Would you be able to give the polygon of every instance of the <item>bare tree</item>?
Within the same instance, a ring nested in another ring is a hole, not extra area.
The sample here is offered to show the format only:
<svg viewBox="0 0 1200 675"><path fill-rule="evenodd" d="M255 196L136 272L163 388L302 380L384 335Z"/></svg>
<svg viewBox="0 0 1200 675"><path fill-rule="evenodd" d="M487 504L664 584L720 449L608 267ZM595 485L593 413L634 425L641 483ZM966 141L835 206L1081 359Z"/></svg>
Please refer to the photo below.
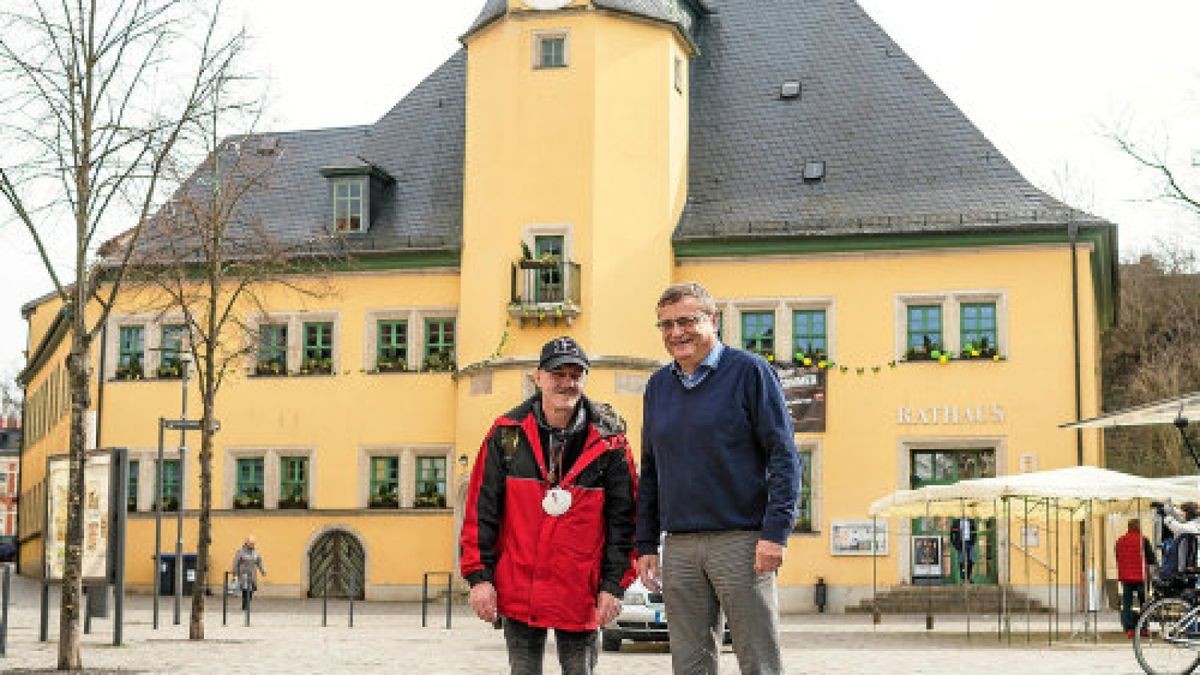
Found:
<svg viewBox="0 0 1200 675"><path fill-rule="evenodd" d="M0 420L21 419L23 403L22 390L15 377L7 374L0 378Z"/></svg>
<svg viewBox="0 0 1200 675"><path fill-rule="evenodd" d="M1192 167L1184 167L1170 161L1164 152L1151 149L1145 145L1132 141L1125 133L1113 132L1110 136L1122 152L1156 176L1159 192L1155 198L1177 205L1200 216L1200 185L1197 181L1194 162Z"/></svg>
<svg viewBox="0 0 1200 675"><path fill-rule="evenodd" d="M200 502L197 549L197 579L207 580L211 557L211 530L213 451L218 394L229 376L243 372L244 361L258 347L256 318L266 313L263 291L284 288L303 296L318 297L326 293L323 271L339 254L341 240L334 234L288 239L277 237L261 223L261 205L254 199L272 189L271 182L281 150L278 137L243 135L220 141L218 108L195 124L211 150L207 157L148 226L130 272L130 285L146 291L143 302L163 317L180 317L187 330L187 348L195 365L201 401ZM189 634L192 640L204 640L204 583L196 583L193 589Z"/></svg>
<svg viewBox="0 0 1200 675"><path fill-rule="evenodd" d="M214 88L225 82L244 41L240 32L224 38L219 28L220 1L202 15L199 4L180 0L6 0L0 6L0 90L4 91L0 121L0 195L32 239L71 322L68 368L71 394L68 511L57 668L74 670L82 667L79 631L85 451L85 413L91 406L89 383L92 372L91 346L124 282L126 265L160 193L163 168L179 147L183 130L215 96ZM115 231L134 225L115 247L102 272L94 255L105 231ZM55 241L69 241L61 264Z"/></svg>
<svg viewBox="0 0 1200 675"><path fill-rule="evenodd" d="M1200 356L1195 348L1200 342L1200 276L1196 272L1196 256L1184 247L1160 242L1156 254L1143 256L1137 263L1121 265L1120 315L1118 324L1103 336L1102 382L1105 409L1113 410L1192 392L1200 380ZM1142 475L1175 475L1196 471L1191 458L1183 452L1176 430L1169 426L1106 429L1106 447L1110 466Z"/></svg>

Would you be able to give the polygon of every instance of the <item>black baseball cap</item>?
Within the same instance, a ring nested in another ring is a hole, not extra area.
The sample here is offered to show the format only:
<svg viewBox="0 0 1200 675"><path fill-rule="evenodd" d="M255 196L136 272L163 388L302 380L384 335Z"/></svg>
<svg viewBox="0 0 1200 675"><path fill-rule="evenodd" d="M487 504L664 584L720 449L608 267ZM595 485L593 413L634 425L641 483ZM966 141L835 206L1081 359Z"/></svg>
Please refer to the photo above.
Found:
<svg viewBox="0 0 1200 675"><path fill-rule="evenodd" d="M549 341L542 347L538 369L544 371L552 371L564 365L577 365L586 370L590 367L588 358L577 342L572 337L564 336Z"/></svg>

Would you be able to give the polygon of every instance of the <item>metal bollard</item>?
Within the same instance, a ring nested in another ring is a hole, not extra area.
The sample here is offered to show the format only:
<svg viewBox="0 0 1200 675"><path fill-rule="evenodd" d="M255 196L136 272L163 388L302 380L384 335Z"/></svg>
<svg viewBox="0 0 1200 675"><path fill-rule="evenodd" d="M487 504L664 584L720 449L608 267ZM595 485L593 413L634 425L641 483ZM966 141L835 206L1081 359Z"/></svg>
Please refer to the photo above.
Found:
<svg viewBox="0 0 1200 675"><path fill-rule="evenodd" d="M0 588L0 656L5 656L6 652L8 619L8 610L10 598L10 582L11 566L6 565L3 570L2 585Z"/></svg>
<svg viewBox="0 0 1200 675"><path fill-rule="evenodd" d="M356 593L352 592L349 595L349 619L348 626L353 629L354 626L354 601Z"/></svg>
<svg viewBox="0 0 1200 675"><path fill-rule="evenodd" d="M224 583L222 591L222 625L227 626L227 610L229 593L228 592L229 588L230 572L226 571L224 574Z"/></svg>
<svg viewBox="0 0 1200 675"><path fill-rule="evenodd" d="M323 589L322 614L322 627L327 627L327 617L328 595L328 591L329 581L326 577Z"/></svg>
<svg viewBox="0 0 1200 675"><path fill-rule="evenodd" d="M252 594L244 595L243 596L245 600L244 617L244 626L249 628L250 624L252 599Z"/></svg>

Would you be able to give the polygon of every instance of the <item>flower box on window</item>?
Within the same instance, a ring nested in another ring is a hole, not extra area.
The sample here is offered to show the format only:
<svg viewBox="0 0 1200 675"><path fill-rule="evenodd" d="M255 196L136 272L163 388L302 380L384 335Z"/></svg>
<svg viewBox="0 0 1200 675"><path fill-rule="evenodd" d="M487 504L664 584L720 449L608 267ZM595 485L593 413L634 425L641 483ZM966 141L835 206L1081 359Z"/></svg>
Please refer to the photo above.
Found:
<svg viewBox="0 0 1200 675"><path fill-rule="evenodd" d="M426 492L416 496L414 500L414 507L419 508L446 508L446 502L445 495L435 492Z"/></svg>
<svg viewBox="0 0 1200 675"><path fill-rule="evenodd" d="M408 369L406 360L400 360L394 361L381 359L377 363L376 372L406 372Z"/></svg>
<svg viewBox="0 0 1200 675"><path fill-rule="evenodd" d="M263 509L263 500L261 495L256 494L250 495L239 495L234 497L233 504L234 509Z"/></svg>
<svg viewBox="0 0 1200 675"><path fill-rule="evenodd" d="M399 505L399 498L397 494L393 493L373 495L368 499L368 506L371 508L397 508Z"/></svg>
<svg viewBox="0 0 1200 675"><path fill-rule="evenodd" d="M297 496L293 496L291 497L281 497L277 504L277 508L282 509L308 509L308 503L306 498Z"/></svg>
<svg viewBox="0 0 1200 675"><path fill-rule="evenodd" d="M182 376L182 369L180 365L176 364L165 364L158 367L156 375L160 379L180 379Z"/></svg>
<svg viewBox="0 0 1200 675"><path fill-rule="evenodd" d="M424 363L424 370L432 372L446 372L455 371L456 365L453 356L447 353L439 352L435 352L426 356Z"/></svg>
<svg viewBox="0 0 1200 675"><path fill-rule="evenodd" d="M177 497L164 497L163 502L162 511L176 511L179 507L179 502ZM157 506L152 504L151 511L157 510Z"/></svg>
<svg viewBox="0 0 1200 675"><path fill-rule="evenodd" d="M997 349L989 343L987 337L982 337L978 344L968 343L964 344L960 354L961 358L966 359L993 359L998 353Z"/></svg>
<svg viewBox="0 0 1200 675"><path fill-rule="evenodd" d="M144 372L140 362L134 361L122 366L118 366L115 372L115 379L120 380L140 380L144 379Z"/></svg>
<svg viewBox="0 0 1200 675"><path fill-rule="evenodd" d="M262 362L257 364L255 370L255 374L259 376L279 376L288 374L285 364L275 361L269 362Z"/></svg>
<svg viewBox="0 0 1200 675"><path fill-rule="evenodd" d="M308 359L303 362L300 367L299 374L304 375L325 375L332 374L333 370L332 359Z"/></svg>

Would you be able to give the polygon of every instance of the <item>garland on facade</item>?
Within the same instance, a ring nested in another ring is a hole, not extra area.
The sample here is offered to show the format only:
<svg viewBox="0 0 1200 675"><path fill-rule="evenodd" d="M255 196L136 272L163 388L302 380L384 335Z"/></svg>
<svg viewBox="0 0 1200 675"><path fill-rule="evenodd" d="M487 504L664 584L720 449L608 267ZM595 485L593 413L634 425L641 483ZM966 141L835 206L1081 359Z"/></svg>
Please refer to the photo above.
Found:
<svg viewBox="0 0 1200 675"><path fill-rule="evenodd" d="M803 352L796 352L792 362L777 361L772 353L764 354L765 358L777 368L813 368L834 373L864 375L868 373L879 374L885 369L895 369L899 363L926 362L935 362L941 365L946 365L955 361L983 361L990 360L994 362L1006 361L1006 356L993 349L985 347L981 348L969 343L957 354L948 350L932 349L927 351L920 349L911 349L902 358L881 364L865 365L853 365L840 363L828 358L822 353L807 354Z"/></svg>

